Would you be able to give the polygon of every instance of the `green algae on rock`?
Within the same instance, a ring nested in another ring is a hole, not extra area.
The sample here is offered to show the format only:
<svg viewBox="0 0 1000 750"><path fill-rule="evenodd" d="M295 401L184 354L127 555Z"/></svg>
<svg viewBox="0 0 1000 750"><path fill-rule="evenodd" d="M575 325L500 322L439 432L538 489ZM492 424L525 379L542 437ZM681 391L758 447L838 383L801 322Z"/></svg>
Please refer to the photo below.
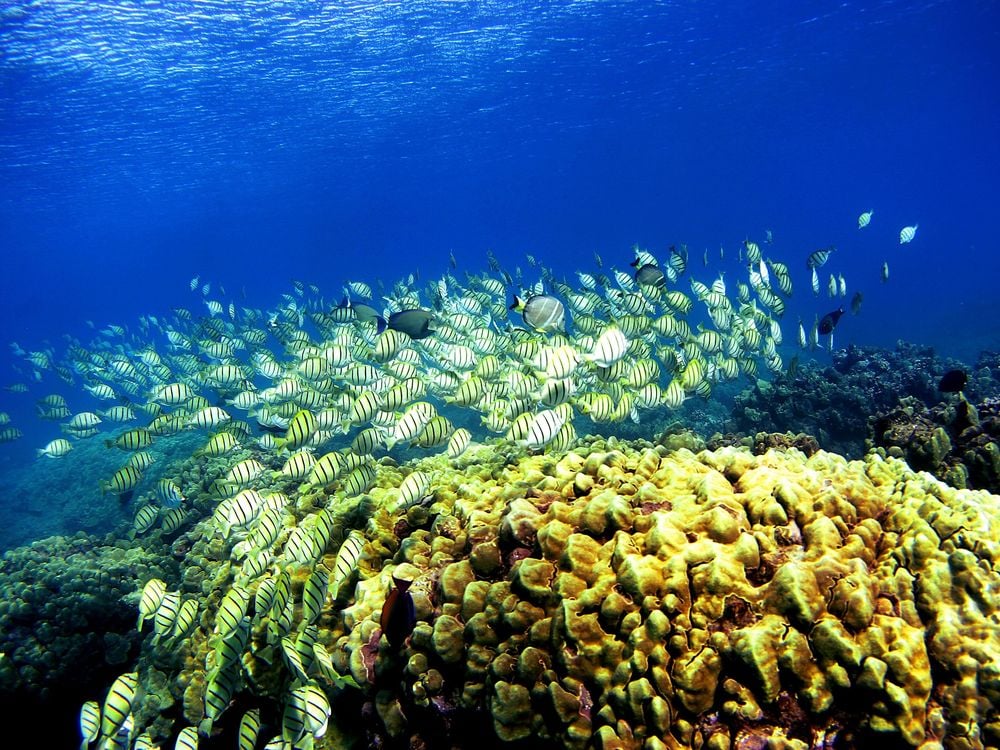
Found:
<svg viewBox="0 0 1000 750"><path fill-rule="evenodd" d="M527 456L480 445L456 462L439 455L398 466L386 459L378 465L376 482L363 497L313 491L284 505L268 568L254 577L242 574L218 534L207 499L194 498L206 516L180 537L183 566L199 573L181 578L180 592L199 599L198 624L169 649L148 643L139 659L140 686L134 708L138 723L162 740L178 731L177 705L191 726L204 721L220 664L232 664L218 623L247 620L236 654L241 671L228 716L237 716L253 704L279 718L301 684L320 685L333 704L331 731L314 745L331 749L351 740L397 743L482 742L485 726L496 741L532 746L652 748L739 748L758 745L863 747L880 740L902 747L984 748L1000 743L1000 625L998 621L1000 497L956 489L876 454L854 462L821 451L807 457L796 449L675 451L643 442L591 439L565 454ZM417 624L403 648L391 648L381 634L378 620L394 574L411 581ZM335 571L340 542L352 526L364 541L354 568L308 617L302 605L319 569ZM311 563L285 556L285 542L295 528L336 529ZM426 503L400 508L398 486L414 470L433 476ZM247 591L236 608L219 609L237 583ZM360 708L361 721L340 722L346 706ZM222 719L214 731L229 732L235 719Z"/></svg>

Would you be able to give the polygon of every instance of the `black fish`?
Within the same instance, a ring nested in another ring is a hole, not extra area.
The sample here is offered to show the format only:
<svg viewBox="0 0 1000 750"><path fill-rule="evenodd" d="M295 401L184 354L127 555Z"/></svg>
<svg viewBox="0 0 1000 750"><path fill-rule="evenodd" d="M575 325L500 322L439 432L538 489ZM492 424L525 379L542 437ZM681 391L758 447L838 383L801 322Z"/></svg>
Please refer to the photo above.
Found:
<svg viewBox="0 0 1000 750"><path fill-rule="evenodd" d="M635 280L639 285L660 288L664 286L666 282L665 275L656 265L647 263L638 269L635 273Z"/></svg>
<svg viewBox="0 0 1000 750"><path fill-rule="evenodd" d="M853 297L851 301L851 310L853 315L857 315L860 311L862 307L863 300L863 296L861 292L856 292Z"/></svg>
<svg viewBox="0 0 1000 750"><path fill-rule="evenodd" d="M939 391L943 392L954 393L959 392L963 390L968 381L967 374L962 370L956 369L947 372L941 379L938 386Z"/></svg>
<svg viewBox="0 0 1000 750"><path fill-rule="evenodd" d="M379 335L386 329L386 322L375 308L362 302L352 303L348 297L344 298L334 311L348 312L348 320L353 313L353 318L360 322L376 322L377 332Z"/></svg>
<svg viewBox="0 0 1000 750"><path fill-rule="evenodd" d="M388 328L405 333L413 339L417 340L426 338L435 332L430 326L434 318L431 312L420 309L407 309L391 315L387 324Z"/></svg>
<svg viewBox="0 0 1000 750"><path fill-rule="evenodd" d="M397 648L401 646L414 629L416 621L414 603L409 590L412 581L398 579L393 576L395 587L387 596L382 609L380 619L380 626L390 646Z"/></svg>
<svg viewBox="0 0 1000 750"><path fill-rule="evenodd" d="M841 317L844 313L844 309L842 307L827 314L819 321L818 328L818 333L824 335L831 334L837 325Z"/></svg>

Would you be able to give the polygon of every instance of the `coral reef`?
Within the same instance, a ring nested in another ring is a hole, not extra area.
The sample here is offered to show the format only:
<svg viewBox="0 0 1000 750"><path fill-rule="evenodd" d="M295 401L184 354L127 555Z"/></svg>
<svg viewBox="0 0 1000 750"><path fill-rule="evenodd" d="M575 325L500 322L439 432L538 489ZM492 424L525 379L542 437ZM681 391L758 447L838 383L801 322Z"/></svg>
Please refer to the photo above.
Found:
<svg viewBox="0 0 1000 750"><path fill-rule="evenodd" d="M1000 395L1000 367L994 354L985 351L971 370L955 360L937 358L931 348L918 346L900 341L892 351L880 348L851 346L834 352L832 366L822 367L809 361L768 383L760 381L736 397L727 431L745 434L793 432L814 435L823 448L850 457L860 457L864 450L868 416L893 409L901 398L914 397L930 407L942 399L936 385L944 372L958 367L970 371L966 394L972 400Z"/></svg>
<svg viewBox="0 0 1000 750"><path fill-rule="evenodd" d="M177 569L156 570L140 547L117 546L86 565L132 576L112 593L130 604L110 626L134 631L139 588L152 577L164 578L166 592L146 608L145 639L115 671L138 673L132 710L136 727L162 746L195 727L230 742L248 709L257 709L268 731L295 737L295 700L306 689L334 704L329 731L310 740L317 749L363 744L383 748L472 746L647 748L865 747L984 748L1000 744L1000 541L1000 496L958 489L876 453L854 462L820 450L802 436L758 434L749 445L703 450L691 434L670 433L662 441L700 449L593 438L562 454L528 455L508 444L475 445L455 461L441 455L399 463L387 457L376 463L376 483L361 494L265 477L261 494L281 502L244 529L222 534L213 487L229 461L191 457L177 474L189 491L188 524L178 531L152 530L137 543L162 553ZM381 632L381 615L395 578L410 581L416 621L403 645L391 646ZM417 502L400 504L400 487L417 471L429 477L428 493ZM256 556L245 543L260 537L265 517L280 520Z"/></svg>
<svg viewBox="0 0 1000 750"><path fill-rule="evenodd" d="M870 420L869 448L878 449L881 454L903 458L915 469L927 471L957 487L983 489L1000 494L1000 398L988 399L975 406L959 398L928 408L916 399L903 399L897 407Z"/></svg>
<svg viewBox="0 0 1000 750"><path fill-rule="evenodd" d="M147 578L176 576L176 563L157 554L112 536L98 538L79 533L71 537L53 537L5 553L0 564L0 698L9 714L41 719L62 712L74 713L85 698L106 688L106 684L137 656L141 639L135 627L136 620L134 596L139 582Z"/></svg>
<svg viewBox="0 0 1000 750"><path fill-rule="evenodd" d="M785 747L864 747L877 740L901 747L937 741L950 748L983 747L1000 742L1000 628L997 616L999 498L947 487L897 461L876 456L854 463L822 451L807 459L797 450L770 450L760 457L734 447L699 454L607 441L573 451L562 458L535 457L491 469L482 458L470 475L441 478L432 514L408 520L403 540L396 519L376 511L367 553L387 561L379 573L358 583L355 603L343 612L349 633L341 637L354 678L370 692L370 715L381 719L372 741L421 743L447 735L466 714L488 716L498 738L540 745L623 747L762 747L776 739ZM408 646L399 653L379 641L378 616L392 575L413 578L418 621Z"/></svg>

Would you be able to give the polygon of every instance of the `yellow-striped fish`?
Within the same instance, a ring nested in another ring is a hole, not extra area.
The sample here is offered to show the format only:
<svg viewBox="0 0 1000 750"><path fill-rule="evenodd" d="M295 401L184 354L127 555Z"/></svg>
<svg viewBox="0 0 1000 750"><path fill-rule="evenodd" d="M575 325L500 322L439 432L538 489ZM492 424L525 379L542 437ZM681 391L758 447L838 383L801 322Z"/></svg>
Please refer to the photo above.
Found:
<svg viewBox="0 0 1000 750"><path fill-rule="evenodd" d="M81 707L79 719L79 724L82 738L82 742L80 750L86 750L93 741L97 739L101 726L101 713L99 704L95 701L86 701Z"/></svg>
<svg viewBox="0 0 1000 750"><path fill-rule="evenodd" d="M138 672L130 672L121 675L114 681L106 697L102 713L101 736L103 740L110 740L115 737L129 715L137 686L139 677Z"/></svg>

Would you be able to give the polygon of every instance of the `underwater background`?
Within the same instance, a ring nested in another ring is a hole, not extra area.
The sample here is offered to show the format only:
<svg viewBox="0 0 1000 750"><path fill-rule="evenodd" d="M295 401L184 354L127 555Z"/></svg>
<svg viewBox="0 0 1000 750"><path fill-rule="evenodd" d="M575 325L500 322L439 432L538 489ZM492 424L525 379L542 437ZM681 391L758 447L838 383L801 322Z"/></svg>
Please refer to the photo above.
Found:
<svg viewBox="0 0 1000 750"><path fill-rule="evenodd" d="M38 398L61 393L75 413L107 406L24 355L50 349L59 361L70 339L91 343L111 324L126 328L133 353L141 341L165 351L165 338L138 325L144 315L166 320L180 307L202 314L207 296L244 308L275 309L296 280L315 285L332 306L350 280L388 288L413 273L419 286L442 276L489 273L488 256L532 286L545 270L577 287L577 274L629 268L636 244L666 262L671 247L687 246L688 274L708 284L722 272L733 286L746 275L745 239L790 268L794 291L786 300L780 356L800 368L782 391L747 376L675 411L577 431L654 441L667 431L691 428L703 442L722 432L735 444L753 433L812 433L821 447L858 460L872 447L894 445L890 417L902 397L916 397L928 411L944 398L934 385L951 368L970 372L969 402L1000 396L996 177L1000 168L1000 8L994 2L398 2L53 2L4 3L0 11L0 327L0 409L23 436L0 444L0 546L16 559L50 558L25 546L51 535L116 534L125 550L133 510L99 490L123 458L97 438L80 441L63 459L36 458L36 451L61 434L58 422L38 418ZM64 746L76 746L79 704L104 695L51 686L6 708L51 718ZM203 445L205 435L188 433L155 443L151 484ZM795 329L844 306L832 347L799 349ZM961 458L945 450L914 453L899 454L945 480ZM132 602L117 615L134 619L137 596L126 565L112 589ZM819 295L810 290L809 253L836 246L820 273ZM997 492L996 476L973 468L968 486ZM844 277L847 297L827 295L828 275ZM128 663L123 656L100 681L102 691ZM188 286L194 276L214 288L210 296ZM900 243L900 230L915 226L913 240ZM857 291L864 296L856 315L849 304ZM135 641L116 645L134 657ZM762 382L786 377L761 370Z"/></svg>

